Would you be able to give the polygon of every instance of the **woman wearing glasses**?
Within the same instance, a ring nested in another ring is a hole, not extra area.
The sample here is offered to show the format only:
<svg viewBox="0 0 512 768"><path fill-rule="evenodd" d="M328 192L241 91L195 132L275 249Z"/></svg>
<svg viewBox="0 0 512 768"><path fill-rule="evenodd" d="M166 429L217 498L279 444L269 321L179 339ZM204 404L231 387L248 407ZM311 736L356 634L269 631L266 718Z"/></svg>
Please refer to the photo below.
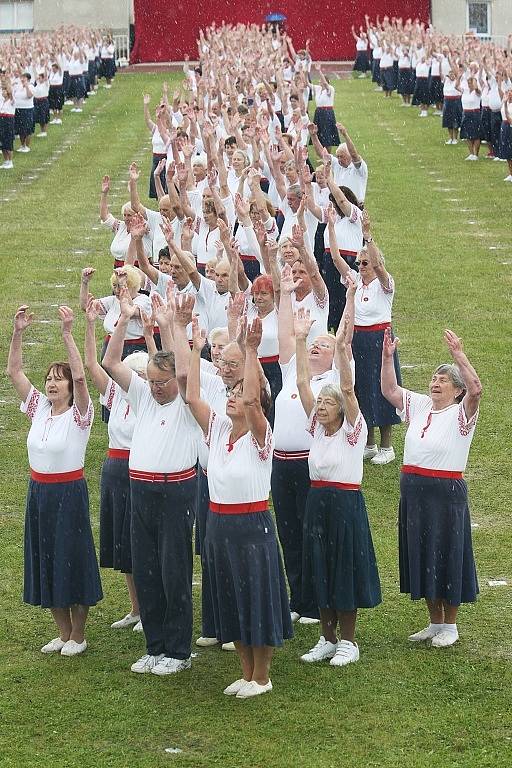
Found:
<svg viewBox="0 0 512 768"><path fill-rule="evenodd" d="M393 424L401 423L394 410L382 394L380 384L380 363L385 328L391 328L391 312L395 288L393 279L385 269L384 260L371 235L370 220L367 210L362 213L362 229L365 246L359 253L357 259L359 273L351 270L344 259L339 256L336 239L334 211L328 210L328 230L331 246L331 256L344 282L349 274L356 283L354 332L352 347L355 364L355 392L368 429L368 438L363 457L378 465L390 463L396 458L391 442ZM398 354L395 349L394 362L397 381L401 384ZM375 427L380 429L380 449L376 445Z"/></svg>

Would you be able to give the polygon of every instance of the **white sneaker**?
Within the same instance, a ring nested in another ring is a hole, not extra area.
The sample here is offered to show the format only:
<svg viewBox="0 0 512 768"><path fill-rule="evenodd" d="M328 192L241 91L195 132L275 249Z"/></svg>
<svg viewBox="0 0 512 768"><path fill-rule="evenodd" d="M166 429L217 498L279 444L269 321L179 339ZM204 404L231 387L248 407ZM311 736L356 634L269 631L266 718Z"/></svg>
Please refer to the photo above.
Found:
<svg viewBox="0 0 512 768"><path fill-rule="evenodd" d="M225 651L232 652L237 651L233 642L222 643L222 650Z"/></svg>
<svg viewBox="0 0 512 768"><path fill-rule="evenodd" d="M206 637L200 636L196 641L196 645L200 647L208 647L216 645L219 643L218 639L215 637Z"/></svg>
<svg viewBox="0 0 512 768"><path fill-rule="evenodd" d="M83 112L82 108L76 108L74 111L77 113L81 113Z"/></svg>
<svg viewBox="0 0 512 768"><path fill-rule="evenodd" d="M374 457L378 454L378 448L376 444L371 446L367 445L366 445L364 449L363 456L364 459L370 459Z"/></svg>
<svg viewBox="0 0 512 768"><path fill-rule="evenodd" d="M41 132L37 134L37 138L46 138L47 136L47 132Z"/></svg>
<svg viewBox="0 0 512 768"><path fill-rule="evenodd" d="M445 142L446 145L450 145L454 142L452 141L454 140L450 139L446 141Z"/></svg>
<svg viewBox="0 0 512 768"><path fill-rule="evenodd" d="M494 157L493 160L495 162L499 162L500 160L500 158L498 157Z"/></svg>
<svg viewBox="0 0 512 768"><path fill-rule="evenodd" d="M506 182L512 182L512 175L508 175L504 180Z"/></svg>
<svg viewBox="0 0 512 768"><path fill-rule="evenodd" d="M457 642L459 638L458 630L444 630L433 636L431 645L434 647L447 647L451 646Z"/></svg>
<svg viewBox="0 0 512 768"><path fill-rule="evenodd" d="M430 624L426 628L410 635L407 639L411 642L421 642L425 641L430 640L442 631L443 631L443 625L434 625Z"/></svg>
<svg viewBox="0 0 512 768"><path fill-rule="evenodd" d="M420 118L424 118L428 117L428 112L423 110L423 111L420 112L419 116Z"/></svg>
<svg viewBox="0 0 512 768"><path fill-rule="evenodd" d="M292 623L296 623L300 618L300 614L298 612L294 611L292 611L290 615Z"/></svg>
<svg viewBox="0 0 512 768"><path fill-rule="evenodd" d="M25 146L20 146L16 151L20 153L27 153L31 151L29 147Z"/></svg>
<svg viewBox="0 0 512 768"><path fill-rule="evenodd" d="M337 643L332 643L326 640L322 635L317 644L305 654L300 657L301 661L312 663L321 661L333 658L337 650Z"/></svg>
<svg viewBox="0 0 512 768"><path fill-rule="evenodd" d="M452 142L453 145L457 145L458 144L458 140L457 139L453 139Z"/></svg>
<svg viewBox="0 0 512 768"><path fill-rule="evenodd" d="M270 680L266 684L262 685L259 684L253 680L249 682L245 682L245 683L236 694L236 698L243 699L254 697L263 694L272 690L272 684Z"/></svg>
<svg viewBox="0 0 512 768"><path fill-rule="evenodd" d="M50 124L58 124L58 120L59 119L55 118L50 121Z"/></svg>
<svg viewBox="0 0 512 768"><path fill-rule="evenodd" d="M141 620L139 620L135 625L133 628L133 632L142 633L143 631L143 626Z"/></svg>
<svg viewBox="0 0 512 768"><path fill-rule="evenodd" d="M466 161L474 161L478 160L478 157L472 153L465 158Z"/></svg>
<svg viewBox="0 0 512 768"><path fill-rule="evenodd" d="M74 106L70 111L71 113L75 113L77 110Z"/></svg>
<svg viewBox="0 0 512 768"><path fill-rule="evenodd" d="M319 619L314 618L305 616L301 616L299 620L299 624L306 625L318 624L320 623Z"/></svg>
<svg viewBox="0 0 512 768"><path fill-rule="evenodd" d="M61 651L65 644L65 641L58 637L52 640L46 644L41 648L41 653L48 654Z"/></svg>
<svg viewBox="0 0 512 768"><path fill-rule="evenodd" d="M375 465L382 465L387 464L395 460L395 453L393 447L388 448L380 448L376 456L371 459L371 463Z"/></svg>
<svg viewBox="0 0 512 768"><path fill-rule="evenodd" d="M12 161L5 161L2 165L1 167L4 169L11 169L14 167Z"/></svg>
<svg viewBox="0 0 512 768"><path fill-rule="evenodd" d="M359 650L357 644L351 642L346 640L340 640L337 645L336 653L330 661L330 665L335 666L344 666L359 660Z"/></svg>
<svg viewBox="0 0 512 768"><path fill-rule="evenodd" d="M54 122L54 124L58 125L62 125L62 119L56 119Z"/></svg>
<svg viewBox="0 0 512 768"><path fill-rule="evenodd" d="M88 95L91 96L96 96L97 94L98 93L94 90L91 90Z"/></svg>
<svg viewBox="0 0 512 768"><path fill-rule="evenodd" d="M134 615L130 613L123 618L111 624L111 629L124 629L136 624L140 621L140 615Z"/></svg>
<svg viewBox="0 0 512 768"><path fill-rule="evenodd" d="M74 102L71 100L69 99L64 102L64 104L67 106L73 106Z"/></svg>
<svg viewBox="0 0 512 768"><path fill-rule="evenodd" d="M154 655L145 654L133 664L131 666L131 671L138 673L147 673L151 672L154 667L164 658L164 654Z"/></svg>
<svg viewBox="0 0 512 768"><path fill-rule="evenodd" d="M250 682L242 678L237 680L231 684L226 687L223 692L225 695L232 696L237 694L245 684Z"/></svg>
<svg viewBox="0 0 512 768"><path fill-rule="evenodd" d="M191 657L184 659L177 659L170 657L163 656L157 664L151 669L151 673L156 675L163 676L180 672L190 668L191 666Z"/></svg>
<svg viewBox="0 0 512 768"><path fill-rule="evenodd" d="M436 109L433 113L435 116L440 116L442 115L442 111Z"/></svg>
<svg viewBox="0 0 512 768"><path fill-rule="evenodd" d="M82 643L78 643L73 640L69 640L65 643L60 651L61 655L71 657L83 653L87 647L87 643L85 638Z"/></svg>

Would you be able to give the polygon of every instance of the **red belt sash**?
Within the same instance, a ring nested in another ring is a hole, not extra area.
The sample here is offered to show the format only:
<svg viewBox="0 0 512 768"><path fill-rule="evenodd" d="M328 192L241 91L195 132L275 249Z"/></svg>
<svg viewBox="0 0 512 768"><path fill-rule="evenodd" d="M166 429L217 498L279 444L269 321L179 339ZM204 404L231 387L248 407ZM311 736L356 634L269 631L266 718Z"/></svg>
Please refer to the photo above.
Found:
<svg viewBox="0 0 512 768"><path fill-rule="evenodd" d="M16 116L14 114L4 113L0 113L0 117L4 117L13 118Z"/></svg>
<svg viewBox="0 0 512 768"><path fill-rule="evenodd" d="M247 254L240 254L240 257L242 261L252 262L253 261L257 261L259 260L255 256Z"/></svg>
<svg viewBox="0 0 512 768"><path fill-rule="evenodd" d="M107 452L108 458L119 459L129 459L130 453L130 449L119 449L109 448Z"/></svg>
<svg viewBox="0 0 512 768"><path fill-rule="evenodd" d="M167 153L153 153L153 157L165 158L167 157Z"/></svg>
<svg viewBox="0 0 512 768"><path fill-rule="evenodd" d="M194 466L192 468L178 472L159 473L155 473L130 469L129 472L130 479L148 482L170 483L184 481L196 477L196 470Z"/></svg>
<svg viewBox="0 0 512 768"><path fill-rule="evenodd" d="M115 258L114 261L114 269L125 266L125 261L117 258ZM139 264L137 260L136 261L135 259L134 264L135 267L139 267Z"/></svg>
<svg viewBox="0 0 512 768"><path fill-rule="evenodd" d="M391 327L391 322L382 322L384 323L379 323L367 326L354 325L354 331L360 331L364 332L377 331L383 330Z"/></svg>
<svg viewBox="0 0 512 768"><path fill-rule="evenodd" d="M260 356L259 361L262 365L265 364L270 363L274 363L279 361L279 355L275 355L273 356L261 357Z"/></svg>
<svg viewBox="0 0 512 768"><path fill-rule="evenodd" d="M318 109L327 110L325 109L333 110L333 106L317 106L316 109Z"/></svg>
<svg viewBox="0 0 512 768"><path fill-rule="evenodd" d="M457 471L448 471L424 468L412 465L403 465L401 468L401 472L407 474L412 474L430 477L444 478L459 479L463 479L463 472Z"/></svg>
<svg viewBox="0 0 512 768"><path fill-rule="evenodd" d="M476 112L480 113L481 109L479 108L474 108L470 109L463 109L464 113L476 113Z"/></svg>
<svg viewBox="0 0 512 768"><path fill-rule="evenodd" d="M69 482L84 478L84 472L83 468L71 471L60 473L41 473L31 469L31 479L38 482L46 484Z"/></svg>
<svg viewBox="0 0 512 768"><path fill-rule="evenodd" d="M444 99L447 100L460 100L461 98L461 96L455 96L447 95L449 96L444 96Z"/></svg>
<svg viewBox="0 0 512 768"><path fill-rule="evenodd" d="M358 251L339 249L339 254L343 256L357 256L358 252ZM329 248L325 249L325 252L331 254L331 250L332 249Z"/></svg>
<svg viewBox="0 0 512 768"><path fill-rule="evenodd" d="M130 339L125 339L123 343L129 345L144 345L146 342L144 337L136 337L138 338ZM111 336L110 334L109 334L105 336L105 342L110 342Z"/></svg>
<svg viewBox="0 0 512 768"><path fill-rule="evenodd" d="M308 459L309 455L309 450L297 451L286 451L274 450L273 454L274 458L282 460L286 460L290 461L302 459Z"/></svg>
<svg viewBox="0 0 512 768"><path fill-rule="evenodd" d="M311 488L320 488L327 487L346 490L359 490L361 486L358 484L347 483L330 481L318 480L311 480Z"/></svg>
<svg viewBox="0 0 512 768"><path fill-rule="evenodd" d="M210 501L209 506L211 512L222 515L244 514L267 511L268 509L268 500L259 501L231 504L223 504Z"/></svg>

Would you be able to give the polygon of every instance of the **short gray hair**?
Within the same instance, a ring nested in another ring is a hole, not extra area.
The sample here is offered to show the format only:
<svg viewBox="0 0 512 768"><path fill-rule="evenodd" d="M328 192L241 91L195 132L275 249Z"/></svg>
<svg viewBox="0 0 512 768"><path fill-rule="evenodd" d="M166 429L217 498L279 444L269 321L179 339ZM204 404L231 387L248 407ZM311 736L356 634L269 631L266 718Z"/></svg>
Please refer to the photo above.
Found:
<svg viewBox="0 0 512 768"><path fill-rule="evenodd" d="M459 403L463 398L466 392L466 385L461 374L460 370L457 365L448 363L439 365L435 370L433 374L440 374L448 376L454 387L462 389L462 393L455 399Z"/></svg>
<svg viewBox="0 0 512 768"><path fill-rule="evenodd" d="M175 357L173 352L158 351L150 358L149 362L153 364L160 370L167 371L171 372L174 377L176 375L175 366Z"/></svg>
<svg viewBox="0 0 512 768"><path fill-rule="evenodd" d="M322 387L317 397L319 396L330 397L336 401L339 405L340 413L343 417L344 412L343 407L343 399L340 387L335 384L329 384ZM316 404L315 409L316 411Z"/></svg>
<svg viewBox="0 0 512 768"><path fill-rule="evenodd" d="M146 374L149 357L148 353L141 350L130 354L124 358L123 362L134 371L139 374Z"/></svg>

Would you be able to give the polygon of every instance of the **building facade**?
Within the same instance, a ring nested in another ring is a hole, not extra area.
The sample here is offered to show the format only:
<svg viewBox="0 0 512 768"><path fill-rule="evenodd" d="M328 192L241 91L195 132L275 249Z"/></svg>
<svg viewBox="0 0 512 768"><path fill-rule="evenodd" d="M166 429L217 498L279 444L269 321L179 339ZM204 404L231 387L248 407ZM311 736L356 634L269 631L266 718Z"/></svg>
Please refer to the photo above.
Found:
<svg viewBox="0 0 512 768"><path fill-rule="evenodd" d="M128 34L129 25L133 20L133 0L115 0L108 2L101 0L0 0L0 34L6 34L20 32L36 32L52 30L63 25L71 25L107 29L123 34Z"/></svg>
<svg viewBox="0 0 512 768"><path fill-rule="evenodd" d="M483 2L471 0L431 0L431 13L433 25L444 33L462 35L469 32L473 32L483 38L491 38L503 45L512 31L512 0L487 0Z"/></svg>

